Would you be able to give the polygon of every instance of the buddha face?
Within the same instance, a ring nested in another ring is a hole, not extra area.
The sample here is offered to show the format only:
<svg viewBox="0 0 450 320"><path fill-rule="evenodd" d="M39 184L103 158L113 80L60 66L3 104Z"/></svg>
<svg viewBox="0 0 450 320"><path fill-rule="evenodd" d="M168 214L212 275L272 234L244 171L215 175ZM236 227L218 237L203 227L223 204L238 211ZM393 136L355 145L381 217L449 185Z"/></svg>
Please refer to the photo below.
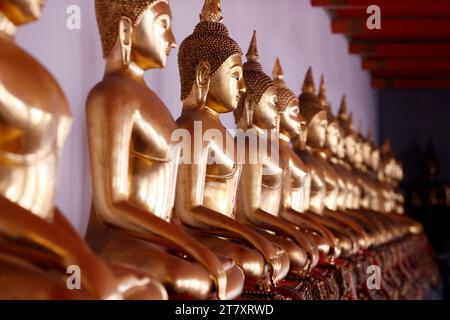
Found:
<svg viewBox="0 0 450 320"><path fill-rule="evenodd" d="M154 68L161 68L165 66L171 49L176 47L176 42L172 31L171 22L171 13L169 5L163 2L160 2L155 5L150 7L144 14L140 22L133 32L132 37L132 51L133 61L143 69L146 70Z"/></svg>
<svg viewBox="0 0 450 320"><path fill-rule="evenodd" d="M281 112L280 119L280 126L283 133L292 139L301 139L302 134L304 134L302 131L302 122L304 123L300 114L299 107L298 103L292 103L288 106L287 106L283 112Z"/></svg>
<svg viewBox="0 0 450 320"><path fill-rule="evenodd" d="M341 138L340 131L337 122L333 122L327 126L327 135L326 144L327 148L329 148L333 154L338 154L338 150Z"/></svg>
<svg viewBox="0 0 450 320"><path fill-rule="evenodd" d="M240 99L243 93L245 93L245 83L243 77L242 59L241 55L236 54L227 59L211 78L209 90L206 103L208 107L219 113L225 113L233 111L237 108ZM268 103L270 99L270 93L266 98Z"/></svg>
<svg viewBox="0 0 450 320"><path fill-rule="evenodd" d="M338 125L339 135L339 136L337 148L337 154L336 152L337 157L341 159L345 158L345 150L346 152L345 145L345 141L343 137L342 131L341 131L339 126Z"/></svg>
<svg viewBox="0 0 450 320"><path fill-rule="evenodd" d="M315 148L319 148L323 147L325 143L327 127L328 123L327 120L326 113L327 112L323 111L316 114L311 120L308 126L308 142L311 146Z"/></svg>
<svg viewBox="0 0 450 320"><path fill-rule="evenodd" d="M353 135L351 134L349 135L348 135L344 138L345 150L346 155L348 159L352 162L354 162L355 154L356 150L355 139Z"/></svg>
<svg viewBox="0 0 450 320"><path fill-rule="evenodd" d="M363 156L362 143L361 139L357 138L356 137L355 144L355 150L354 159L354 163L356 166L360 166L362 164L363 160Z"/></svg>
<svg viewBox="0 0 450 320"><path fill-rule="evenodd" d="M276 88L272 86L267 89L262 96L258 103L252 103L251 109L253 110L253 123L260 128L265 129L272 129L276 128L277 124L278 115L277 94Z"/></svg>
<svg viewBox="0 0 450 320"><path fill-rule="evenodd" d="M362 150L363 160L366 165L370 166L371 164L372 148L369 142L368 141L364 141L362 145Z"/></svg>
<svg viewBox="0 0 450 320"><path fill-rule="evenodd" d="M379 167L380 163L380 153L378 149L373 149L371 156L371 168L375 171L377 171Z"/></svg>
<svg viewBox="0 0 450 320"><path fill-rule="evenodd" d="M0 9L15 25L19 25L28 23L34 21L40 17L41 15L42 8L45 4L45 0L2 0L0 3Z"/></svg>

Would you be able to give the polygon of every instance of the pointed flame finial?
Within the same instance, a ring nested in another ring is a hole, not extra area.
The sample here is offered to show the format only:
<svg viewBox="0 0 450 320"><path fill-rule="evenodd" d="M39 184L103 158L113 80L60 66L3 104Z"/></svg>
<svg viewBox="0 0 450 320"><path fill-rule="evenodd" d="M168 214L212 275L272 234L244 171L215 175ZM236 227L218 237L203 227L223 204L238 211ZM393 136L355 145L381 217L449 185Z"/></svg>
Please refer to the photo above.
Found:
<svg viewBox="0 0 450 320"><path fill-rule="evenodd" d="M210 22L223 23L223 18L221 6L221 1L219 0L205 0L205 2L202 11L200 15L200 21L203 22Z"/></svg>
<svg viewBox="0 0 450 320"><path fill-rule="evenodd" d="M277 57L275 64L273 69L272 76L274 80L279 80L279 81L283 80L284 76L283 70L281 64L280 59Z"/></svg>
<svg viewBox="0 0 450 320"><path fill-rule="evenodd" d="M258 50L257 48L257 44L256 31L254 31L253 34L252 38L248 51L246 55L248 61L257 61L259 58Z"/></svg>
<svg viewBox="0 0 450 320"><path fill-rule="evenodd" d="M339 111L338 112L338 116L339 118L344 120L348 119L347 104L346 95L343 95Z"/></svg>
<svg viewBox="0 0 450 320"><path fill-rule="evenodd" d="M312 67L310 66L307 71L303 85L302 90L303 93L309 93L314 94L315 92L315 85L313 76Z"/></svg>
<svg viewBox="0 0 450 320"><path fill-rule="evenodd" d="M325 84L324 75L322 74L321 76L319 93L318 95L320 102L323 108L328 106L328 104L326 96L326 88Z"/></svg>

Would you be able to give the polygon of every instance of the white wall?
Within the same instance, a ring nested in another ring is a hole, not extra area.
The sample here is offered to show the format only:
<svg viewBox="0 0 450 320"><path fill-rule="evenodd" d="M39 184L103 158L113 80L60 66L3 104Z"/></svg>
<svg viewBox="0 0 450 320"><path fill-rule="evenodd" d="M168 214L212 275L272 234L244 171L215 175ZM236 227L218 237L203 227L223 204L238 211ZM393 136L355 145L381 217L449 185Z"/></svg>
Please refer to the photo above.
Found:
<svg viewBox="0 0 450 320"><path fill-rule="evenodd" d="M354 111L356 125L362 119L364 123L364 130L370 126L377 134L376 119L376 94L370 87L370 76L361 69L360 57L348 55L348 45L345 37L331 34L330 22L326 12L321 9L310 7L310 0L223 0L222 6L225 22L232 36L246 52L253 30L257 30L260 56L260 60L268 74L270 74L276 57L279 56L284 67L286 82L295 92L299 92L307 67L312 64L317 84L321 73L325 74L328 85L328 98L332 102L333 110L337 110L342 94L346 92L350 111ZM90 180L84 111L84 103L89 90L101 79L103 71L103 63L94 12L94 0L48 0L42 18L37 22L21 28L18 34L18 42L41 61L57 79L67 95L75 121L63 155L56 203L81 233L85 232L91 204L91 184ZM150 71L146 77L149 86L158 93L176 119L181 111L179 98L180 94L177 61L177 49L170 56L166 69ZM193 31L203 4L203 0L171 0L174 29L178 44ZM67 7L73 4L80 6L82 14L81 19L81 30L70 30L66 28ZM234 126L232 115L226 115L223 120L229 128Z"/></svg>

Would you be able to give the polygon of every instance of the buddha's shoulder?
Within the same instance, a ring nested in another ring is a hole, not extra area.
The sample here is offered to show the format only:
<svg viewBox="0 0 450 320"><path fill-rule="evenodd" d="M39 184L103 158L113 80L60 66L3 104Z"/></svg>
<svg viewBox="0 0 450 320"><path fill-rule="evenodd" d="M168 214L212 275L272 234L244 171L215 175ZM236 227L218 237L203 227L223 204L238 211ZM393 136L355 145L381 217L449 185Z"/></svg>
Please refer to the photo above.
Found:
<svg viewBox="0 0 450 320"><path fill-rule="evenodd" d="M108 110L112 111L116 108L119 108L124 111L131 108L135 109L149 106L156 107L165 107L163 103L157 95L144 83L139 82L127 76L118 74L116 75L108 75L91 90L87 99L87 109L108 107Z"/></svg>
<svg viewBox="0 0 450 320"><path fill-rule="evenodd" d="M195 130L194 129L198 132L203 132L207 130L217 130L226 133L227 131L221 122L216 119L212 118L208 113L195 108L188 110L184 110L181 115L176 121L177 125L180 127L185 128L191 130Z"/></svg>
<svg viewBox="0 0 450 320"><path fill-rule="evenodd" d="M37 60L31 55L13 42L0 38L0 74L0 86L19 100L32 107L45 111L70 116L70 112L66 98L61 88L55 79L47 69Z"/></svg>

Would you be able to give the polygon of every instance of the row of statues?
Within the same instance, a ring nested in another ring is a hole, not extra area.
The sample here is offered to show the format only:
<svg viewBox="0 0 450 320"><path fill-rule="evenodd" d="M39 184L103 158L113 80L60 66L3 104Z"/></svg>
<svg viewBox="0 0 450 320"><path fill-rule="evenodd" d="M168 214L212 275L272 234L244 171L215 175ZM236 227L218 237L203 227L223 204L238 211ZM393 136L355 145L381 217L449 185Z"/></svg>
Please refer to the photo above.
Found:
<svg viewBox="0 0 450 320"><path fill-rule="evenodd" d="M355 130L344 97L338 116L334 115L327 100L323 77L317 95L311 69L307 72L300 97L293 93L284 82L281 62L277 59L271 78L260 65L255 32L244 63L241 48L230 36L224 23L219 0L206 0L195 31L180 44L178 59L181 85L182 113L175 121L165 105L144 81L145 70L164 67L169 53L177 45L171 27L172 17L168 0L95 0L95 6L106 66L104 77L90 92L86 105L86 112L93 191L93 202L86 240L81 238L53 204L58 159L71 125L70 109L59 85L38 62L14 43L16 27L39 18L42 0L0 0L0 288L0 299L374 299L423 298L436 283L437 273L429 246L420 224L403 214L403 198L397 187L403 176L401 164L396 160L388 143L377 149L370 136L364 137ZM237 127L246 133L241 144L221 123L220 114L234 112ZM67 289L67 268L74 265L81 269L81 289ZM367 283L369 265L381 269L381 286L373 291ZM184 148L172 137L176 130L190 133L197 147ZM250 143L262 139L279 148L275 155L267 151L267 145ZM246 150L244 162L237 159L237 148ZM189 154L195 161L182 161Z"/></svg>

